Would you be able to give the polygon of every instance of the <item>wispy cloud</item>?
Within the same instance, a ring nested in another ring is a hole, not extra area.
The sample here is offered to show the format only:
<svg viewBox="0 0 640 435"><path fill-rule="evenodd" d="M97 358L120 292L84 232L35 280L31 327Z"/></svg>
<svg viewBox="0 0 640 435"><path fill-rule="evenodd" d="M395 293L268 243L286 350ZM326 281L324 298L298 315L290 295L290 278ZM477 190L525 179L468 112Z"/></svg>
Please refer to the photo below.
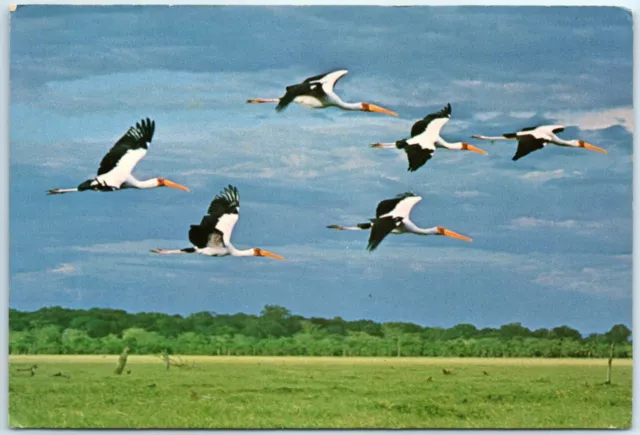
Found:
<svg viewBox="0 0 640 435"><path fill-rule="evenodd" d="M558 170L540 171L531 171L524 174L520 176L521 179L533 182L542 183L552 180L556 179L560 179L569 177L570 175L566 173L564 169L556 169Z"/></svg>
<svg viewBox="0 0 640 435"><path fill-rule="evenodd" d="M455 191L454 194L456 197L463 198L473 198L486 195L488 194L475 190L468 190L466 191Z"/></svg>
<svg viewBox="0 0 640 435"><path fill-rule="evenodd" d="M536 115L536 112L526 111L522 112L518 111L513 111L508 114L511 117L521 119L528 119Z"/></svg>
<svg viewBox="0 0 640 435"><path fill-rule="evenodd" d="M535 283L560 290L599 295L614 299L621 299L628 298L629 294L626 288L631 277L630 271L615 267L609 268L584 267L580 269L554 269L550 271L542 273L535 279Z"/></svg>
<svg viewBox="0 0 640 435"><path fill-rule="evenodd" d="M74 264L68 263L63 263L57 267L49 270L50 273L65 275L72 275L78 273L78 269L77 268Z"/></svg>
<svg viewBox="0 0 640 435"><path fill-rule="evenodd" d="M532 217L520 217L511 221L511 223L507 226L512 229L556 228L574 230L580 233L589 233L604 228L605 224L601 222L589 221L580 221L571 219L567 220L552 220L540 219Z"/></svg>
<svg viewBox="0 0 640 435"><path fill-rule="evenodd" d="M108 243L80 246L71 246L67 248L56 248L56 250L65 249L83 252L101 254L116 254L120 255L143 254L148 254L149 249L159 248L160 247L171 246L171 244L182 243L184 244L184 241L169 240L161 239L146 239L148 240L134 241L127 241L112 243Z"/></svg>
<svg viewBox="0 0 640 435"><path fill-rule="evenodd" d="M589 131L605 129L609 127L618 125L624 127L628 132L633 133L634 127L634 112L632 107L621 107L611 109L588 111L564 112L553 112L547 113L544 115L560 123L569 126L576 126L583 130Z"/></svg>

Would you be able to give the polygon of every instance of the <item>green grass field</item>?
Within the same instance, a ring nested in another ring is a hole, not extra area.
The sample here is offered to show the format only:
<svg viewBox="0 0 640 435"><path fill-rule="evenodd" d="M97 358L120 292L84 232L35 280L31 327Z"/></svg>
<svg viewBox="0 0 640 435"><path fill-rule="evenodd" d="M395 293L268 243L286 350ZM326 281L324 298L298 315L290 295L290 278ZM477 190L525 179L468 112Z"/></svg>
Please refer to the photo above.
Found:
<svg viewBox="0 0 640 435"><path fill-rule="evenodd" d="M632 419L632 360L614 361L612 385L605 385L606 360L459 359L453 358L310 358L288 357L187 357L182 359L195 362L195 368L172 368L166 371L160 358L131 355L127 367L131 374L113 375L118 356L11 356L9 360L9 422L12 427L33 428L45 427L66 428L611 428L630 428ZM35 376L16 369L27 368L38 363ZM58 372L66 373L70 378L51 376ZM443 375L442 368L452 371Z"/></svg>

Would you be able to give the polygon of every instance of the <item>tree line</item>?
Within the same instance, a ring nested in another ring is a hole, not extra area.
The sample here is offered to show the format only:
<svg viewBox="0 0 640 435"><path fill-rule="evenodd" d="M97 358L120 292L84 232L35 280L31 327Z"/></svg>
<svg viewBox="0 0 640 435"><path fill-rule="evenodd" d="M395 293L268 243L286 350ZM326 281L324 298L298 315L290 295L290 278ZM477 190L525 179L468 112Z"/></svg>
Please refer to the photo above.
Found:
<svg viewBox="0 0 640 435"><path fill-rule="evenodd" d="M286 308L275 305L266 305L259 315L242 314L221 314L205 311L185 316L156 313L128 313L122 310L96 308L82 310L48 307L30 312L9 309L9 353L14 354L119 354L126 345L133 354L154 354L168 351L175 354L192 355L395 356L498 357L608 357L611 343L616 342L615 358L632 358L631 330L623 324L614 325L608 332L590 334L585 337L577 330L565 325L549 329L543 328L531 330L518 323L510 323L497 328L478 328L470 324L459 324L450 328L426 327L406 322L377 323L370 320L347 321L339 317L331 319L294 315Z"/></svg>

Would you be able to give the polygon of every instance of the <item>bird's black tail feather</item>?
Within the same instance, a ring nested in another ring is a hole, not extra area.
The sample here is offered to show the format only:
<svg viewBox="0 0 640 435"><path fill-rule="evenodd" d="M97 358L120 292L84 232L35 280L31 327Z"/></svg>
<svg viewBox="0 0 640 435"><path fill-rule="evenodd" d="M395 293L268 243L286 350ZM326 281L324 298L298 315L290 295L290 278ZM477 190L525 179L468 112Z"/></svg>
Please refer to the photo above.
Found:
<svg viewBox="0 0 640 435"><path fill-rule="evenodd" d="M78 191L92 190L93 189L92 182L95 180L86 180L78 186Z"/></svg>
<svg viewBox="0 0 640 435"><path fill-rule="evenodd" d="M400 149L404 149L409 144L405 141L407 140L400 140L396 142L396 148Z"/></svg>

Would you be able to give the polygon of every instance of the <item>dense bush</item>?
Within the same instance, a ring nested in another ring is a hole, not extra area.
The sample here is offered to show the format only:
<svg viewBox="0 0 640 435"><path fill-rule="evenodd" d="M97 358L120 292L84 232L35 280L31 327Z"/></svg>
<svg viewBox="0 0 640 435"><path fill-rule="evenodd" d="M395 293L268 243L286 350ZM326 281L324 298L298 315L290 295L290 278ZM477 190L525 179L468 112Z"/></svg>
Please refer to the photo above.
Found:
<svg viewBox="0 0 640 435"><path fill-rule="evenodd" d="M277 306L266 306L259 316L243 314L223 315L207 312L196 313L186 317L156 313L143 313L131 314L124 311L107 309L73 310L57 307L45 308L32 312L21 312L10 308L9 352L13 354L118 354L126 344L130 347L132 353L143 354L159 353L166 349L173 353L189 355L297 355L320 356L446 356L469 357L608 357L610 342L616 342L615 357L628 358L632 357L631 331L624 325L614 325L608 333L583 336L578 331L567 326L532 331L518 323L507 324L497 329L489 328L479 329L469 324L460 324L448 329L423 327L412 323L393 322L381 324L366 320L346 321L338 317L331 319L295 317L285 308Z"/></svg>

